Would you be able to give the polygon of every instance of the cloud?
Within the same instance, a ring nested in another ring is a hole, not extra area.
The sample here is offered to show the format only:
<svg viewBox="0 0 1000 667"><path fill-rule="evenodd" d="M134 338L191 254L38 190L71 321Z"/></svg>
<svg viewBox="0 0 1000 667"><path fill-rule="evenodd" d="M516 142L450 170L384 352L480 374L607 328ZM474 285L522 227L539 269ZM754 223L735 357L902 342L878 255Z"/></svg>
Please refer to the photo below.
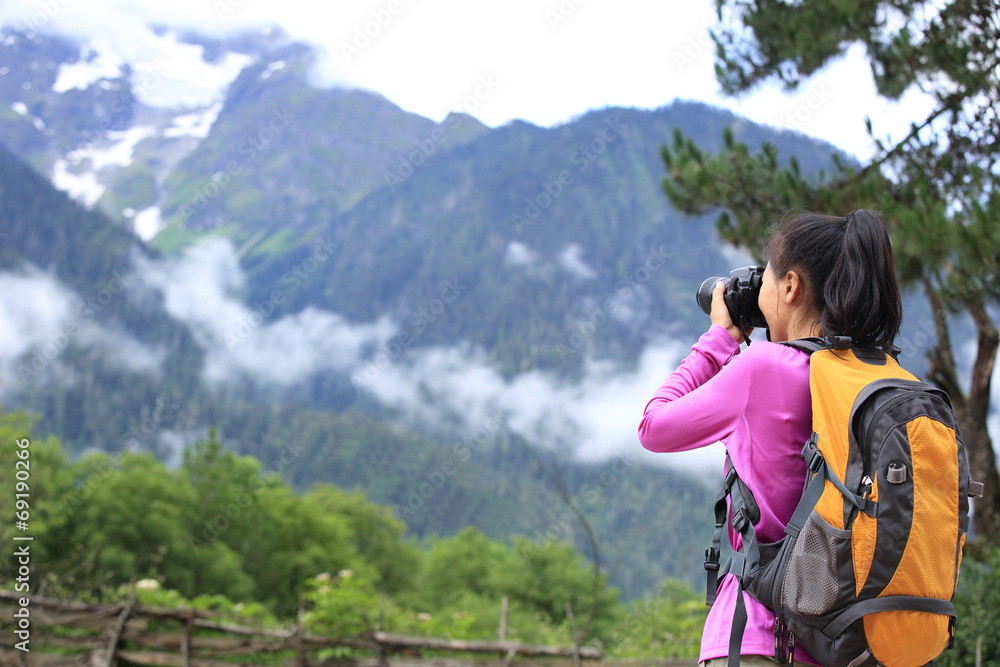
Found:
<svg viewBox="0 0 1000 667"><path fill-rule="evenodd" d="M702 472L708 470L716 473L722 461L721 445L692 452L666 455L646 453L638 443L636 432L646 401L688 350L679 344L662 339L646 347L635 370L622 370L610 362L587 360L582 379L573 383L537 369L506 379L483 351L469 346L445 347L417 350L383 370L380 378L364 387L376 398L411 419L434 425L457 422L462 429L473 430L485 423L496 410L505 415L506 428L538 447L554 447L584 461L603 461L618 455L634 455L654 464Z"/></svg>
<svg viewBox="0 0 1000 667"><path fill-rule="evenodd" d="M84 345L101 350L124 370L132 372L158 374L166 357L166 350L159 346L151 347L136 338L122 327L86 326L81 331L80 340Z"/></svg>
<svg viewBox="0 0 1000 667"><path fill-rule="evenodd" d="M538 260L538 253L532 250L526 245L517 241L511 241L507 247L505 255L505 261L510 264L517 266L530 266L535 264Z"/></svg>
<svg viewBox="0 0 1000 667"><path fill-rule="evenodd" d="M243 0L173 0L169 3L152 0L96 0L85 2L65 0L4 0L0 13L0 25L29 33L60 34L82 43L79 62L61 66L56 86L57 92L76 87L85 87L101 78L115 78L123 72L126 64L132 69L133 91L140 100L152 106L171 108L203 108L220 100L231 82L251 60L244 54L233 51L224 52L210 62L205 62L203 46L182 42L176 33L186 31L203 36L224 38L256 31L265 36L274 35L274 26L280 26L293 38L317 47L317 58L323 61L326 48L317 38L330 30L328 20L344 13L318 10L316 4L303 0L285 0L280 3ZM338 64L330 62L324 66L322 79L329 84L341 84L346 80Z"/></svg>
<svg viewBox="0 0 1000 667"><path fill-rule="evenodd" d="M570 245L557 257L557 262L562 268L581 280L596 278L597 273L582 260L582 247L575 243Z"/></svg>
<svg viewBox="0 0 1000 667"><path fill-rule="evenodd" d="M64 382L69 376L60 362L61 354L72 345L96 350L124 370L133 372L158 373L166 356L162 348L151 348L120 327L99 322L96 309L51 274L29 265L17 273L0 273L0 358L0 392L9 395L40 379L50 379L57 376ZM107 291L108 298L118 298L124 287L116 287L114 292Z"/></svg>
<svg viewBox="0 0 1000 667"><path fill-rule="evenodd" d="M7 362L18 358L43 341L56 337L74 312L73 305L74 295L53 276L30 267L21 274L7 273L0 274L0 323L0 360Z"/></svg>
<svg viewBox="0 0 1000 667"><path fill-rule="evenodd" d="M775 82L766 82L747 95L724 97L714 75L715 49L709 31L719 23L712 1L688 2L680 11L674 3L625 0L615 3L508 1L500 12L491 6L459 0L333 2L320 4L307 0L91 0L5 0L0 7L0 24L40 32L59 32L80 37L107 37L124 49L135 44L166 68L188 61L182 52L156 51L158 35L147 26L158 25L222 36L277 24L294 39L314 45L318 51L313 81L323 85L340 85L378 91L403 108L438 121L462 107L484 76L499 82L499 92L470 112L491 127L519 118L544 126L559 125L589 110L612 106L658 108L678 99L699 100L729 109L755 121L820 137L860 157L871 156L876 148L865 129L864 118L870 115L877 135L904 136L913 120L923 119L936 102L914 86L895 103L878 96L863 45L855 44L793 92ZM427 77L426 72L449 72L449 76ZM598 35L603 36L602 48L593 48Z"/></svg>
<svg viewBox="0 0 1000 667"><path fill-rule="evenodd" d="M182 431L166 428L156 434L153 442L157 455L161 458L168 469L178 469L183 463L184 452L191 448L196 441L208 439L208 430L204 428L181 430Z"/></svg>
<svg viewBox="0 0 1000 667"><path fill-rule="evenodd" d="M140 280L163 295L165 308L171 316L187 325L206 354L202 377L211 386L241 381L247 376L262 383L288 387L307 378L315 372L328 370L345 372L356 366L367 352L391 338L397 332L397 325L387 316L370 323L353 324L338 314L309 307L300 312L276 318L274 298L277 292L279 303L309 279L268 290L269 298L266 302L257 301L250 308L237 297L246 282L235 250L229 240L209 239L190 248L183 257L158 261L141 258L136 261Z"/></svg>

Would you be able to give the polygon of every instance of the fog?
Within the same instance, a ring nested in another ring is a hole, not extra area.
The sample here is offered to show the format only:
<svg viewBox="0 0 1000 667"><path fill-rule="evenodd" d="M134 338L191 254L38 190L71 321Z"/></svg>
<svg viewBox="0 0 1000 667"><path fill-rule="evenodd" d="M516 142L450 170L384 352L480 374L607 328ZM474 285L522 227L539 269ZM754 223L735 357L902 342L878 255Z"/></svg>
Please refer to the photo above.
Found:
<svg viewBox="0 0 1000 667"><path fill-rule="evenodd" d="M159 373L166 351L145 345L125 330L100 320L94 304L61 283L55 276L28 265L22 271L0 273L0 355L0 399L8 399L27 387L53 381L72 382L72 376L61 362L61 356L70 346L94 349L125 371ZM125 288L123 284L116 293L108 292L110 298L120 298Z"/></svg>
<svg viewBox="0 0 1000 667"><path fill-rule="evenodd" d="M384 342L396 333L397 327L387 316L370 323L351 323L338 314L309 307L298 313L276 317L273 307L251 308L243 304L238 295L245 281L235 250L229 240L211 239L193 246L178 258L155 261L140 257L135 261L139 280L162 294L167 312L174 318L186 324L207 356L201 376L209 386L242 381L245 374L260 383L288 387L319 371L347 372L356 366L369 349Z"/></svg>

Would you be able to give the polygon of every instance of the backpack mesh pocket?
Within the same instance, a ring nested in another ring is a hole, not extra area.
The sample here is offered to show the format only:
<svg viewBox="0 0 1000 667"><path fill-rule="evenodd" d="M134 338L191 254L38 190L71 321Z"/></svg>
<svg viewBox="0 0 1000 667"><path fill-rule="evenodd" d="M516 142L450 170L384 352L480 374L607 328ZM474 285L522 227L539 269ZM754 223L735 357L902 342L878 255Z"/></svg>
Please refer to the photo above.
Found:
<svg viewBox="0 0 1000 667"><path fill-rule="evenodd" d="M849 538L849 532L837 530L831 527L814 512L800 531L789 561L782 589L782 605L791 612L809 616L820 615L830 610L836 602L838 593L837 560L837 543Z"/></svg>

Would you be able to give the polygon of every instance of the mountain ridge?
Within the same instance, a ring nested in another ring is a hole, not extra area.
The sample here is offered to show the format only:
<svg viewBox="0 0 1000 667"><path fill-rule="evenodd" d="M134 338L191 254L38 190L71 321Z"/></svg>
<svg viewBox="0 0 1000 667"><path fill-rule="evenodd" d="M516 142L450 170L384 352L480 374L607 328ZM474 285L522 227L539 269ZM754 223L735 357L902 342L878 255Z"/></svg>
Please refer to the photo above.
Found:
<svg viewBox="0 0 1000 667"><path fill-rule="evenodd" d="M224 97L186 108L153 107L125 68L80 90L52 91L60 66L78 63L85 47L39 36L19 49L10 45L0 41L1 88L24 106L0 114L0 141L28 137L0 156L10 186L0 188L7 238L0 248L0 281L20 281L0 301L22 338L0 357L5 370L36 357L59 328L81 320L79 304L106 291L120 266L130 279L81 335L72 336L27 384L0 376L5 403L39 413L42 431L60 436L76 456L89 448L116 451L136 445L174 462L182 449L215 425L228 446L270 463L295 442L295 464L280 470L301 491L317 481L334 481L397 509L417 537L451 533L473 522L494 538L527 533L544 545L549 532L589 549L555 488L553 461L602 542L602 551L622 559L613 579L630 599L654 590L665 575L689 579L710 525L711 493L691 474L649 466L634 436L642 404L706 324L693 293L704 277L729 269L734 254L721 246L709 216L689 220L672 211L658 185L664 174L659 148L678 126L712 151L727 126L751 146L774 140L810 174L827 167L832 147L804 136L774 132L702 104L679 102L654 110L611 108L592 111L551 129L518 120L494 129L459 111L438 123L405 111L375 93L314 87L309 80L312 52L277 35L199 43L206 68L241 50L260 53L227 84ZM21 160L70 189L93 206L86 212L31 173ZM461 457L462 446L499 413L503 426ZM59 243L47 241L46 224L59 232ZM615 472L614 484L599 484L605 471ZM661 530L638 531L648 521Z"/></svg>

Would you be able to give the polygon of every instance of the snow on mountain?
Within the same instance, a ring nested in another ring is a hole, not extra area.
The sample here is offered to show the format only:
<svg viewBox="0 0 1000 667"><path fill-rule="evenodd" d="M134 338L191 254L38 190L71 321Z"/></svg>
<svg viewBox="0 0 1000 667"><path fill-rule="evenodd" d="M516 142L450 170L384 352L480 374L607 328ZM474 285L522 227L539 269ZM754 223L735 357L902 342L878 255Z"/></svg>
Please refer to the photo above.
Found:
<svg viewBox="0 0 1000 667"><path fill-rule="evenodd" d="M133 218L133 229L138 237L147 243L163 228L163 223L160 215L161 211L160 207L152 206L137 212L127 209L122 213L129 217ZM130 211L131 215L127 215Z"/></svg>
<svg viewBox="0 0 1000 667"><path fill-rule="evenodd" d="M102 45L87 43L82 46L78 60L70 63L60 63L56 80L52 87L53 92L62 93L75 89L85 90L102 80L114 80L122 77L125 64L124 58L113 49L107 48L108 44Z"/></svg>
<svg viewBox="0 0 1000 667"><path fill-rule="evenodd" d="M169 173L207 137L224 106L231 85L246 67L262 63L262 82L286 66L284 60L267 61L268 44L283 38L269 30L262 31L260 40L242 40L237 47L183 38L172 30L150 30L115 40L99 35L77 43L50 36L0 32L0 76L23 80L19 98L9 99L9 108L42 135L23 147L36 167L48 172L55 186L86 207L99 206L114 217L130 219L138 236L148 241L160 228L159 212L165 192L162 186ZM115 187L122 179L132 178L136 169L149 171L156 185L154 194L148 187L131 196L145 200L123 200ZM91 120L78 112L104 109Z"/></svg>
<svg viewBox="0 0 1000 667"><path fill-rule="evenodd" d="M30 113L27 105L20 101L11 104L11 109L19 115L30 119L35 128L41 131L45 129L45 123L39 118Z"/></svg>
<svg viewBox="0 0 1000 667"><path fill-rule="evenodd" d="M51 175L53 185L86 207L93 207L103 195L106 188L99 182L96 172L92 170L79 172L72 170L69 162L64 159L57 159L53 165Z"/></svg>
<svg viewBox="0 0 1000 667"><path fill-rule="evenodd" d="M168 138L174 138L187 136L202 139L207 137L224 104L221 100L208 107L191 113L173 117L171 125L162 131L162 136Z"/></svg>
<svg viewBox="0 0 1000 667"><path fill-rule="evenodd" d="M112 41L105 37L98 37L84 43L75 62L61 63L53 91L59 93L74 89L86 89L103 79L114 80L124 75L126 66L133 72L132 81L135 94L144 105L168 109L198 109L210 106L224 99L226 90L239 73L257 58L249 54L227 51L211 62L205 60L205 49L202 45L182 42L175 32L167 31L162 34L150 32L139 35L137 39Z"/></svg>

